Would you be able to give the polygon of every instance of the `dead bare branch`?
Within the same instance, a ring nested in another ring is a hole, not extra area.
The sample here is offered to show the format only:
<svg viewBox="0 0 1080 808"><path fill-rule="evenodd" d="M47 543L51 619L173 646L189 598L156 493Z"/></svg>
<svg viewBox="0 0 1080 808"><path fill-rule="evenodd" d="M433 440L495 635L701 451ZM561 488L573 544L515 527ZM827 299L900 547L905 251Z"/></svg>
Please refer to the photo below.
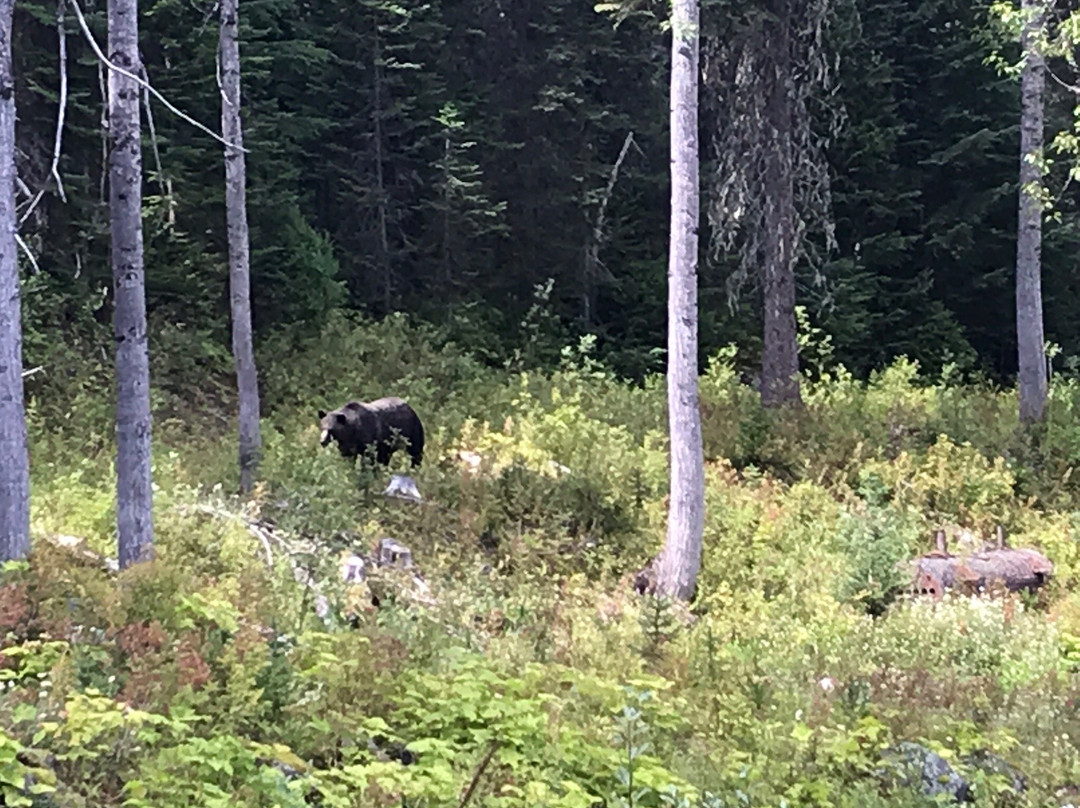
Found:
<svg viewBox="0 0 1080 808"><path fill-rule="evenodd" d="M111 62L102 51L92 34L87 24L77 0L71 0L74 9L83 33L99 61L110 70L133 80L153 95L173 114L207 134L225 146L249 153L245 148L231 143L205 125L178 109L166 98L141 77L126 70Z"/></svg>
<svg viewBox="0 0 1080 808"><path fill-rule="evenodd" d="M635 145L633 132L629 130L619 154L611 170L608 182L600 201L590 241L586 249L584 269L583 288L584 317L587 322L591 317L591 297L593 284L603 265L600 259L600 252L608 237L605 231L606 211L617 181L620 169L627 155L631 145Z"/></svg>
<svg viewBox="0 0 1080 808"><path fill-rule="evenodd" d="M18 245L24 251L32 267L33 274L37 274L40 272L40 268L35 257L23 238L16 232L15 238Z"/></svg>
<svg viewBox="0 0 1080 808"><path fill-rule="evenodd" d="M152 151L155 162L155 167L158 177L159 183L159 187L164 195L163 175L163 171L156 133L156 128L153 119L152 112L152 108L149 101L149 93L144 86L141 95L142 95L143 105L147 116L148 126L151 138ZM141 65L142 75L148 86L149 82L148 72L145 67L145 65Z"/></svg>
<svg viewBox="0 0 1080 808"><path fill-rule="evenodd" d="M59 73L60 79L59 104L55 137L49 176L55 179L58 193L61 199L66 203L67 199L59 169L59 165L62 149L62 139L66 113L68 90L66 35L64 23L64 0L59 0L57 8L57 27L59 43ZM20 226L25 222L42 199L48 184L48 177L34 196L18 221Z"/></svg>
<svg viewBox="0 0 1080 808"><path fill-rule="evenodd" d="M476 769L467 789L460 802L458 808L465 808L470 800L479 782L492 759L500 744L500 740L496 738L490 742L488 750Z"/></svg>
<svg viewBox="0 0 1080 808"><path fill-rule="evenodd" d="M59 164L62 148L62 138L67 102L68 88L67 65L66 31L64 17L64 0L59 0L57 12L57 21L60 79L60 91L59 108L51 172L56 180L58 192L62 200L66 203L67 199L59 169Z"/></svg>
<svg viewBox="0 0 1080 808"><path fill-rule="evenodd" d="M607 208L618 178L618 174L630 148L634 143L634 133L629 131L615 163L612 168L609 179L598 210L593 233L594 242L599 248L607 238L604 229Z"/></svg>

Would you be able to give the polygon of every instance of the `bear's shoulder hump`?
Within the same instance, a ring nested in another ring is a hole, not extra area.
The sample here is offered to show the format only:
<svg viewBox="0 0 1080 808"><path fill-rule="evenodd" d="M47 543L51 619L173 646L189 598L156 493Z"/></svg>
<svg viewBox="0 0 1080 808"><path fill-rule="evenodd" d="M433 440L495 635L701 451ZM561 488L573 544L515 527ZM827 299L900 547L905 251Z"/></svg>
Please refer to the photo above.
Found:
<svg viewBox="0 0 1080 808"><path fill-rule="evenodd" d="M406 402L399 397L384 397L370 402L366 405L369 409L376 410L380 410L397 409L406 406Z"/></svg>

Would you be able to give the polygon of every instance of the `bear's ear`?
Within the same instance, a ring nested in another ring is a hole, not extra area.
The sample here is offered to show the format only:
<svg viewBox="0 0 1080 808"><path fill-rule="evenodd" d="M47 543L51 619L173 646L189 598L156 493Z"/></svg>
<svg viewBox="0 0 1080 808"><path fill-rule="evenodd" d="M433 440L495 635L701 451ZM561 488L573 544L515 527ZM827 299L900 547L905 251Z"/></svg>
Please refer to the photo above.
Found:
<svg viewBox="0 0 1080 808"><path fill-rule="evenodd" d="M320 420L324 418L327 414L325 410L319 408L318 413L318 417Z"/></svg>
<svg viewBox="0 0 1080 808"><path fill-rule="evenodd" d="M343 425L347 423L346 417L343 413L337 412L339 413L335 413L335 421L339 424Z"/></svg>

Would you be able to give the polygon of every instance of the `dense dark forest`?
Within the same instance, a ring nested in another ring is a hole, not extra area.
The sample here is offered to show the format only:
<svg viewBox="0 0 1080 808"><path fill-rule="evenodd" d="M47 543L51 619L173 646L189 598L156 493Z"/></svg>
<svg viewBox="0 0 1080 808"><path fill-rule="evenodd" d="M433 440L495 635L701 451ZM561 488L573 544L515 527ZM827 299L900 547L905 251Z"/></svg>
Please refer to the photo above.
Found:
<svg viewBox="0 0 1080 808"><path fill-rule="evenodd" d="M550 359L577 334L596 334L599 353L621 374L635 379L663 367L668 200L667 84L670 56L658 9L642 9L619 22L582 1L317 3L259 0L244 6L242 27L256 338L286 323L317 323L339 305L378 317L395 310L413 314L492 361ZM835 69L833 87L814 101L830 170L835 244L801 263L797 298L813 324L831 336L835 359L860 376L904 353L932 374L948 363L1001 380L1016 372L1014 300L1019 83L990 62L995 50L1015 61L1015 44L1000 36L984 3L857 0L833 5L823 47ZM28 363L42 361L59 333L91 335L111 318L102 137L102 74L72 12L65 16L68 105L60 166L65 198L49 180L60 80L55 6L30 0L17 6L14 42L20 176L31 191L48 184L46 196L21 229L38 262L27 287ZM183 361L214 357L228 344L222 146L153 101L144 122L148 306L158 346L184 344ZM149 79L172 103L199 121L216 124L219 100L215 77L216 19L211 4L165 0L142 6L141 50ZM757 361L761 292L750 285L731 292L732 259L701 239L702 356L733 340L748 367ZM1072 189L1065 190L1045 231L1044 283L1047 335L1066 359L1080 353L1080 318L1075 311L1077 220ZM702 186L706 205L717 148L715 89L705 80L701 92ZM737 3L715 1L702 8L705 65L740 12ZM1049 82L1048 132L1072 119L1067 91ZM104 42L104 9L85 8L90 28ZM177 370L155 355L157 377ZM825 128L826 113L842 115L842 126ZM595 225L607 195L602 229Z"/></svg>

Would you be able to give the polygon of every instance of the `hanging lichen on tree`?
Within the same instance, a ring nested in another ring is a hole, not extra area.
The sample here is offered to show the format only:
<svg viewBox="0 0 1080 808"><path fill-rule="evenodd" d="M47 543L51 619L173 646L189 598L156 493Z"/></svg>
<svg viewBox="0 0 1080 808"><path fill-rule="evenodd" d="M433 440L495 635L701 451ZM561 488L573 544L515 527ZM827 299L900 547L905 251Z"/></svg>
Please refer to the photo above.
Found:
<svg viewBox="0 0 1080 808"><path fill-rule="evenodd" d="M826 34L835 3L831 0L803 0L791 3L770 0L753 6L709 15L717 24L704 39L703 55L706 102L716 123L713 142L716 157L709 181L710 252L715 260L736 251L739 259L727 279L728 302L733 308L748 283L762 287L764 298L764 348L762 362L762 397L767 406L799 400L795 305L796 299L795 266L801 261L814 270L814 281L820 282L823 254L834 246L830 180L825 150L843 122L843 110L834 92L836 67L827 45Z"/></svg>

